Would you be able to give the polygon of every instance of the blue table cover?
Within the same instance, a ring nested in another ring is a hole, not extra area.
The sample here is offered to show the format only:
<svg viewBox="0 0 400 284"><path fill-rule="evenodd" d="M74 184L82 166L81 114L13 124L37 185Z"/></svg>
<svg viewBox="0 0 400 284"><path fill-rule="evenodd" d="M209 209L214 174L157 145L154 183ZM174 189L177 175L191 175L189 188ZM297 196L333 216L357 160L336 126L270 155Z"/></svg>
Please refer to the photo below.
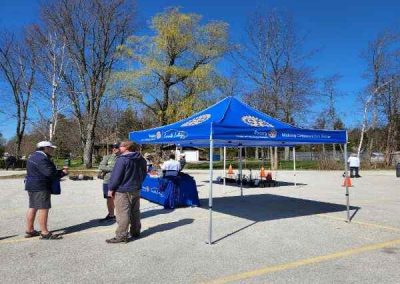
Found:
<svg viewBox="0 0 400 284"><path fill-rule="evenodd" d="M172 208L184 206L200 206L195 180L188 174L181 173L176 177L172 177L164 178L147 176L143 183L141 191L141 197L152 202L162 205L165 208Z"/></svg>

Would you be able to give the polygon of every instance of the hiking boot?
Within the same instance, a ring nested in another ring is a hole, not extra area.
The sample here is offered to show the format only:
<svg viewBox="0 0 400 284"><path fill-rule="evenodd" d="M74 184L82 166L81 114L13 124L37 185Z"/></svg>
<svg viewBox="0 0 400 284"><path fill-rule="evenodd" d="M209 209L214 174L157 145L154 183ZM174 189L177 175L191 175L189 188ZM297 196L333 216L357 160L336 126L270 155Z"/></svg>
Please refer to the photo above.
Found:
<svg viewBox="0 0 400 284"><path fill-rule="evenodd" d="M99 222L100 222L115 221L116 217L115 216L111 216L109 213L105 218L99 220Z"/></svg>
<svg viewBox="0 0 400 284"><path fill-rule="evenodd" d="M109 243L128 243L128 239L127 237L121 238L113 237L115 238L107 239L106 242Z"/></svg>

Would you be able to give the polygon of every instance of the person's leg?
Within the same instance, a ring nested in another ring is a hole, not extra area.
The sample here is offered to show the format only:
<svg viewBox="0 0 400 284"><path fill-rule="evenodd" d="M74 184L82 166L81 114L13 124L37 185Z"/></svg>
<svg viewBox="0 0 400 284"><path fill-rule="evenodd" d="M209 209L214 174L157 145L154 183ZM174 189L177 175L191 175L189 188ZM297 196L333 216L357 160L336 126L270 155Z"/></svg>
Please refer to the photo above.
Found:
<svg viewBox="0 0 400 284"><path fill-rule="evenodd" d="M127 193L123 193L117 192L115 194L115 200L114 198L115 203L116 219L118 226L116 230L116 238L119 239L127 239L128 235L128 229L130 221L129 220L130 202L129 202Z"/></svg>
<svg viewBox="0 0 400 284"><path fill-rule="evenodd" d="M110 217L114 217L115 216L114 211L115 207L113 198L107 198L107 205L108 213Z"/></svg>
<svg viewBox="0 0 400 284"><path fill-rule="evenodd" d="M354 167L350 167L350 177L353 178L354 176Z"/></svg>
<svg viewBox="0 0 400 284"><path fill-rule="evenodd" d="M136 237L136 238L140 236L141 227L140 214L140 190L138 190L131 194L130 193L131 198L130 199L131 203L130 218L130 225L131 223L130 229L130 233L132 237Z"/></svg>
<svg viewBox="0 0 400 284"><path fill-rule="evenodd" d="M42 235L46 235L49 234L48 228L47 225L48 219L48 215L49 209L38 209L39 213L39 222L41 233Z"/></svg>
<svg viewBox="0 0 400 284"><path fill-rule="evenodd" d="M360 177L359 172L359 167L355 167L355 175L356 177Z"/></svg>
<svg viewBox="0 0 400 284"><path fill-rule="evenodd" d="M115 216L114 209L115 208L114 203L114 199L110 197L108 197L108 184L103 184L103 195L106 200L106 204L108 213L106 217L102 219L100 219L100 222L110 221L114 221L115 220Z"/></svg>
<svg viewBox="0 0 400 284"><path fill-rule="evenodd" d="M26 214L26 232L33 232L34 230L34 223L36 215L37 209L33 208L29 208Z"/></svg>

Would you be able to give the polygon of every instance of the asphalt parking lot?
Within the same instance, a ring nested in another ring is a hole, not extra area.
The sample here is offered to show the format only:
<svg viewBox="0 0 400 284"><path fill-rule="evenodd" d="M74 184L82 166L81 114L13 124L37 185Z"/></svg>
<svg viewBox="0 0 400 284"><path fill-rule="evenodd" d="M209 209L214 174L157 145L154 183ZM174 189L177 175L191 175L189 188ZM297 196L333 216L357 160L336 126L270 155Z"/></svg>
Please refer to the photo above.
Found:
<svg viewBox="0 0 400 284"><path fill-rule="evenodd" d="M312 171L301 171L297 173L297 186L292 185L293 173L288 171L279 172L274 176L283 186L267 188L245 188L243 198L237 186L214 185L214 245L205 244L208 237L208 171L191 171L196 180L202 207L166 210L155 204L142 200L142 238L127 244L106 244L104 240L113 236L116 224L102 224L97 221L106 215L106 207L101 191L101 181L62 181L62 196L53 196L49 220L50 229L64 234L63 239L50 241L24 238L24 219L28 201L22 179L0 179L0 274L2 283L164 283L400 283L400 178L396 178L394 171L361 171L362 178L352 180L354 186L350 190L350 196L352 223L345 222L346 212L342 172Z"/></svg>

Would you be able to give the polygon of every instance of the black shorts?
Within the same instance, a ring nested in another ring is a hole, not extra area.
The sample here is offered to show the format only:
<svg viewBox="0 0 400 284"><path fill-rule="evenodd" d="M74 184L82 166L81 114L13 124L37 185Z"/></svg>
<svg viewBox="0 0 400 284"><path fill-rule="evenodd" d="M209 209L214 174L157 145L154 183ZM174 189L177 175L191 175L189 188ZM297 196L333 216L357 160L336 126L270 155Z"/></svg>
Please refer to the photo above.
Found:
<svg viewBox="0 0 400 284"><path fill-rule="evenodd" d="M47 190L44 190L40 191L30 191L28 192L29 198L29 208L40 209L50 209L51 207L51 192Z"/></svg>

